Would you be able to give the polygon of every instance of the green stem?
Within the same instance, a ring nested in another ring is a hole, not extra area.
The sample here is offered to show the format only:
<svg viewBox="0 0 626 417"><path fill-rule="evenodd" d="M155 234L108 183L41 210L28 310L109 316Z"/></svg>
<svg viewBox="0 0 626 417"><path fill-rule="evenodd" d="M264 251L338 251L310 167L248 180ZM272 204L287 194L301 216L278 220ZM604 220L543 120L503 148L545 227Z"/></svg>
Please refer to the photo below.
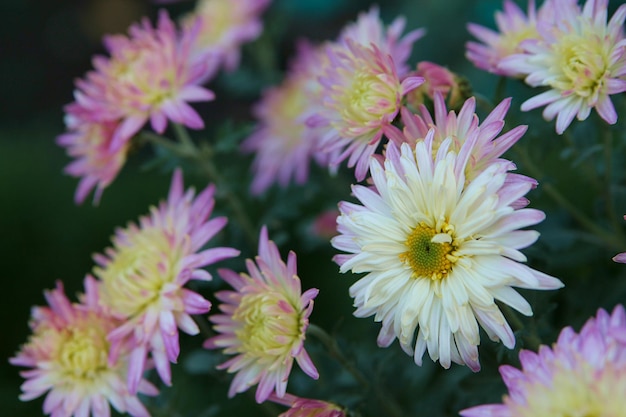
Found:
<svg viewBox="0 0 626 417"><path fill-rule="evenodd" d="M197 150L197 148L190 136L186 128L182 125L177 123L173 123L173 129L177 138L183 147L190 150Z"/></svg>
<svg viewBox="0 0 626 417"><path fill-rule="evenodd" d="M185 158L189 158L192 156L188 154L188 150L184 149L177 143L172 141L167 138L149 131L142 131L137 136L139 140L151 143L164 148L181 157Z"/></svg>
<svg viewBox="0 0 626 417"><path fill-rule="evenodd" d="M568 144L572 150L573 154L574 161L578 160L577 166L581 166L584 171L584 177L592 182L592 186L593 186L595 190L601 190L603 186L600 179L599 180L598 173L596 167L589 163L589 158L583 158L575 142L572 137L571 130L566 130L562 136Z"/></svg>
<svg viewBox="0 0 626 417"><path fill-rule="evenodd" d="M507 77L501 76L499 79L495 89L493 102L496 105L502 101L504 97L504 94L506 90Z"/></svg>
<svg viewBox="0 0 626 417"><path fill-rule="evenodd" d="M563 208L588 231L598 237L611 249L622 250L626 247L626 241L619 236L613 234L600 227L583 212L580 210L571 202L556 188L551 183L542 183L542 190L560 206ZM543 175L542 171L534 163L523 146L519 146L514 149L524 166L528 171L531 176L539 180Z"/></svg>
<svg viewBox="0 0 626 417"><path fill-rule="evenodd" d="M626 240L624 236L623 227L621 220L623 216L618 215L615 209L615 204L612 191L613 164L612 163L613 141L613 136L609 126L602 122L603 126L604 155L605 161L605 179L606 185L605 189L606 209L606 213L614 231L624 240Z"/></svg>
<svg viewBox="0 0 626 417"><path fill-rule="evenodd" d="M363 386L364 390L369 390L370 386L369 380L361 373L359 369L355 367L352 361L345 357L340 348L336 340L332 337L322 328L314 324L308 324L307 332L319 340L326 348L329 354L339 362L354 378L357 382Z"/></svg>
<svg viewBox="0 0 626 417"><path fill-rule="evenodd" d="M245 234L252 247L256 247L258 236L252 223L241 201L236 194L222 187L223 196L229 205L239 225ZM207 144L205 144L198 160L200 167L204 170L208 177L218 184L222 185L226 184L217 167L213 161L213 149Z"/></svg>
<svg viewBox="0 0 626 417"><path fill-rule="evenodd" d="M402 417L403 413L402 409L388 393L386 389L380 384L378 379L372 379L373 387L368 378L355 366L353 362L346 357L341 350L336 340L328 334L325 330L318 326L313 324L309 324L307 332L319 340L326 348L329 354L339 362L354 378L363 388L366 394L372 387L381 404L385 409L388 416L393 417Z"/></svg>
<svg viewBox="0 0 626 417"><path fill-rule="evenodd" d="M227 184L214 162L214 151L208 143L203 145L202 150L196 146L185 127L179 124L173 124L173 128L179 143L174 142L160 135L150 132L143 132L138 136L141 139L156 145L167 149L180 157L194 161L204 172L210 180L219 185L224 198L229 205L239 225L244 232L252 247L256 247L257 238L257 234L253 225L247 214L241 201L236 195L226 188Z"/></svg>
<svg viewBox="0 0 626 417"><path fill-rule="evenodd" d="M210 338L216 335L215 334L215 333L211 328L205 316L197 315L192 315L192 318L197 325L200 331L200 334L206 338Z"/></svg>

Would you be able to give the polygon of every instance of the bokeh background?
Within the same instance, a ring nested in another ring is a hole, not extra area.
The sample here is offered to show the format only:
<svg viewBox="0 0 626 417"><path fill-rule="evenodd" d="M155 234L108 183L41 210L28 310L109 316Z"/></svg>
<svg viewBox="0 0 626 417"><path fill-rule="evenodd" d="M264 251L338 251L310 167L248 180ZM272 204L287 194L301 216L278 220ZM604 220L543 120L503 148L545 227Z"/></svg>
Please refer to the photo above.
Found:
<svg viewBox="0 0 626 417"><path fill-rule="evenodd" d="M83 277L93 266L91 255L107 246L114 229L135 219L167 194L170 176L163 164L153 167L154 151L144 148L134 154L96 208L89 201L79 207L72 202L77 180L61 173L69 160L54 139L64 131L62 106L72 101L73 80L91 69L90 57L102 51L101 38L104 33L125 32L128 25L144 16L154 18L159 7L147 0L3 0L0 4L0 218L0 269L2 276L0 311L0 415L20 417L41 415L41 399L27 403L18 401L20 379L17 368L9 366L7 360L29 336L27 324L31 306L45 304L42 290L53 287L56 280L63 280L69 296L80 290ZM232 74L223 74L210 84L218 94L216 102L200 107L210 133L224 128L224 122L251 123L250 105L257 99L263 86L277 82L299 36L315 40L334 39L343 25L375 3L367 0L275 0L265 16L267 33L259 41L245 46L242 69ZM346 291L353 278L339 275L330 259L334 253L327 242L306 239L313 216L331 205L316 198L324 193L324 179L318 188L297 192L274 193L263 199L246 199L258 215L257 221L267 220L277 233L275 240L298 252L300 272L305 287L322 287L313 319L330 330L351 318L351 301ZM468 21L494 27L493 13L502 6L501 0L386 0L380 4L382 18L387 22L401 14L407 17L407 29L426 27L427 35L416 43L412 61L432 60L468 77L475 90L490 97L498 79L475 69L464 57L464 43L470 39L465 27ZM209 370L213 357L197 352L190 360L175 367L175 373L194 372L198 375L166 392L159 415L176 415L169 407L202 416L253 415L250 396L242 395L231 405L198 411L196 402L186 400L193 391L205 404L209 398L219 402L225 395L228 378ZM560 299L565 307L553 308L552 325L579 324L600 306L611 307L625 298L624 272L612 264L599 271L587 264L587 283L584 289ZM422 372L405 356L405 368L398 370L412 382L403 399L410 402L423 381L433 381L441 397L414 401L426 415L453 415L463 398L456 396L457 403L446 402L446 394L463 389L463 385L450 385L469 377L463 368L446 379L429 379L436 369L427 362ZM556 246L540 246L528 255L549 272L567 274L580 265L580 251L570 251L568 246L575 238L569 235L559 235ZM382 359L403 354L396 345L380 353L374 345L378 327L368 318L344 334L349 341L350 331L368 342L359 355L382 355ZM476 378L464 383L485 384L485 398L497 397L503 388L492 380ZM232 160L243 171L241 189L247 188L249 157ZM613 285L592 285L596 273L614 275ZM558 296L531 296L531 303L557 303ZM338 379L331 362L320 364L322 375ZM192 1L169 6L173 15L191 8ZM295 195L299 200L284 201L280 208L270 208L271 200L281 196L289 199ZM550 250L561 250L559 262L551 263L545 259ZM545 235L562 233L555 222L546 226ZM607 249L598 249L585 256L613 256ZM203 179L190 175L187 182L201 186ZM575 184L575 177L562 176L561 184ZM568 314L577 307L581 313L569 321ZM296 377L295 389L308 387ZM337 189L349 185L346 180L333 184ZM563 214L557 221L567 225L570 220ZM198 339L186 342L197 349ZM487 345L484 350L494 352L498 348Z"/></svg>

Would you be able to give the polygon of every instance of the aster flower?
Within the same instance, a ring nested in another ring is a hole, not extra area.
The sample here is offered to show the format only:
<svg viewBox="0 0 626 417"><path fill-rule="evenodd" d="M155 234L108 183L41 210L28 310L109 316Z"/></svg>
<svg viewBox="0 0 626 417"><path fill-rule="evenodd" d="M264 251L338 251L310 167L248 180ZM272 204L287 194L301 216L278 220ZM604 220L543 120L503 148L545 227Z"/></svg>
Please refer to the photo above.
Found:
<svg viewBox="0 0 626 417"><path fill-rule="evenodd" d="M332 44L327 47L328 58L330 62L324 74L319 80L322 86L321 96L323 100L319 112L308 120L309 125L326 126L327 130L320 139L320 151L330 154L330 165L337 165L348 157L348 167L355 167L355 175L358 182L366 177L369 160L381 141L384 128L390 125L400 110L402 97L423 82L422 78L410 76L401 81L398 75L396 65L390 55L383 52L376 45L364 46L347 38L343 44Z"/></svg>
<svg viewBox="0 0 626 417"><path fill-rule="evenodd" d="M598 310L597 315L589 319L578 334L570 327L563 329L552 348L542 345L537 353L522 349L519 355L522 370L505 364L500 367L500 373L510 393L504 396L502 404L481 405L459 412L464 417L478 417L497 416L504 417L593 416L622 417L626 409L626 356L626 314L623 306L617 305L610 315L603 309Z"/></svg>
<svg viewBox="0 0 626 417"><path fill-rule="evenodd" d="M239 65L241 44L255 40L262 32L263 24L260 16L269 5L271 0L199 0L194 11L183 19L183 26L190 27L199 24L198 36L194 44L194 50L200 52L207 52L217 55L226 69L233 70Z"/></svg>
<svg viewBox="0 0 626 417"><path fill-rule="evenodd" d="M129 147L129 143L125 143L120 147L113 149L111 143L114 133L120 124L115 121L105 121L101 122L79 122L70 130L57 138L57 143L67 149L67 154L76 159L65 167L65 172L72 176L81 178L75 194L75 202L79 204L83 202L92 189L96 189L93 202L98 203L104 190L116 177L125 162Z"/></svg>
<svg viewBox="0 0 626 417"><path fill-rule="evenodd" d="M471 181L486 168L495 162L504 161L500 157L509 149L523 136L527 129L525 125L516 126L500 136L505 124L504 120L511 103L511 98L505 99L497 105L487 117L480 123L476 112L476 99L472 97L465 101L458 114L453 111L448 112L443 95L439 92L434 92L434 119L425 105L418 105L419 114L414 114L404 107L401 112L404 127L402 131L394 126L387 128L385 132L389 139L399 145L406 142L413 146L418 142L423 141L432 129L433 152L436 152L446 139L450 138L449 148L457 153L470 142L475 142L471 149L468 162L465 166L465 181ZM528 182L534 187L536 180L517 174L508 174L509 181ZM527 200L521 198L520 203Z"/></svg>
<svg viewBox="0 0 626 417"><path fill-rule="evenodd" d="M21 400L28 401L47 393L43 406L44 413L54 416L81 416L108 417L110 413L109 403L119 412L138 417L150 416L148 412L136 396L129 392L124 381L128 367L127 346L122 346L116 360L108 363L107 358L112 348L106 336L119 322L100 306L98 288L93 278L87 277L84 282L86 291L81 303L71 303L66 296L61 281L57 282L56 289L44 292L49 307L33 307L30 325L32 334L16 355L9 360L11 364L31 369L20 373L27 380L22 386ZM138 392L147 395L157 395L157 389L143 378L138 384Z"/></svg>
<svg viewBox="0 0 626 417"><path fill-rule="evenodd" d="M77 114L82 120L97 121L121 121L113 136L111 148L119 148L149 120L153 129L159 133L163 133L169 120L194 129L204 128L202 118L187 102L208 101L214 98L214 93L199 85L215 72L218 62L209 55L192 56L191 46L198 32L193 27L179 32L165 11L161 11L156 28L146 19L130 28L128 37L121 35L108 36L104 38L104 44L111 57L98 56L93 59L94 70L76 82L75 102L66 107L67 112Z"/></svg>
<svg viewBox="0 0 626 417"><path fill-rule="evenodd" d="M310 84L316 83L314 69L320 54L319 50L306 42L299 42L297 56L291 63L287 76L281 84L265 90L261 99L253 108L253 112L259 123L259 128L241 144L244 152L254 152L256 156L252 168L255 174L251 189L254 194L261 194L275 182L285 188L292 179L296 184L303 184L308 180L310 160L314 159L321 165L325 164L327 157L317 151L318 143L318 129L305 124L309 108L310 92L317 87Z"/></svg>
<svg viewBox="0 0 626 417"><path fill-rule="evenodd" d="M576 7L576 0L546 0L537 12L534 0L530 0L528 4L528 14L525 14L512 0L504 0L503 12L499 11L495 13L495 18L498 32L477 24L469 23L467 28L470 33L483 43L479 43L471 41L466 44L466 57L477 67L495 74L514 77L519 77L525 75L516 68L512 66L503 69L500 64L503 59L511 55L523 52L522 41L539 38L538 25L552 21L566 8Z"/></svg>
<svg viewBox="0 0 626 417"><path fill-rule="evenodd" d="M302 398L289 394L285 394L285 397L279 398L274 395L270 396L270 400L289 407L291 408L285 412L280 414L279 417L345 417L346 413L342 408L335 404L324 401L314 399Z"/></svg>
<svg viewBox="0 0 626 417"><path fill-rule="evenodd" d="M210 280L211 276L203 267L239 254L236 249L221 247L203 249L209 240L223 228L227 221L224 217L209 219L214 205L214 186L209 186L196 197L193 188L184 192L181 170L175 170L167 201L151 209L150 215L141 217L138 224L131 223L124 229L118 229L113 239L113 247L93 257L98 265L94 270L94 274L99 280L103 303L109 306L113 315L125 322L110 332L109 338L115 347L128 341L132 342L131 363L128 378L129 389L134 392L145 368L146 356L150 353L160 377L167 385L171 384L170 362L176 362L179 352L179 329L191 335L199 334L199 329L190 315L208 313L211 304L200 295L184 287L189 280ZM110 359L117 359L114 352Z"/></svg>
<svg viewBox="0 0 626 417"><path fill-rule="evenodd" d="M378 338L379 347L388 347L397 337L403 350L420 366L426 349L433 360L448 368L452 362L468 365L475 372L478 368L479 324L491 339L511 348L515 345L514 335L495 301L505 303L525 315L532 315L531 305L512 288L553 289L563 286L559 280L521 264L527 259L519 250L534 243L539 235L533 230L517 230L543 221L544 212L528 208L516 209L511 205L532 188L526 181L512 185L507 182L508 171L514 167L509 161L494 162L467 184L464 174L477 137L464 143L458 154L451 151L452 139L446 139L434 152L434 128L424 140L412 146L404 142L400 149L392 142L388 144L384 166L374 158L370 167L374 188L356 185L352 191L362 204L340 202L340 215L337 221L339 235L331 240L334 247L348 253L334 256L342 272L367 273L348 289L357 308L353 315L360 317L374 316L382 325Z"/></svg>
<svg viewBox="0 0 626 417"><path fill-rule="evenodd" d="M297 275L296 254L289 252L286 265L282 260L276 244L268 239L267 229L263 227L260 234L259 253L255 260L246 260L248 274L238 274L231 270L218 270L220 275L234 290L216 292L216 296L222 303L219 307L222 313L209 317L218 335L207 340L204 345L207 349L222 349L225 354L235 356L217 367L236 374L229 389L229 398L244 391L258 383L255 398L260 403L268 399L273 392L278 399L285 396L288 379L294 359L308 376L317 379L319 374L304 347L305 334L313 307L313 300L318 294L318 289L310 289L302 293L300 280Z"/></svg>
<svg viewBox="0 0 626 417"><path fill-rule="evenodd" d="M542 115L547 121L556 118L556 132L561 135L575 118L585 121L594 107L603 120L610 124L617 123L617 114L609 96L626 91L626 41L622 28L626 15L626 5L621 5L607 24L607 14L608 0L588 0L581 11L577 8L567 8L559 9L559 17L552 25L538 26L540 39L524 42L523 46L524 52L510 56L501 62L501 67L505 69L517 68L521 73L527 74L525 82L533 87L544 86L550 89L522 103L521 110L526 111L546 105Z"/></svg>

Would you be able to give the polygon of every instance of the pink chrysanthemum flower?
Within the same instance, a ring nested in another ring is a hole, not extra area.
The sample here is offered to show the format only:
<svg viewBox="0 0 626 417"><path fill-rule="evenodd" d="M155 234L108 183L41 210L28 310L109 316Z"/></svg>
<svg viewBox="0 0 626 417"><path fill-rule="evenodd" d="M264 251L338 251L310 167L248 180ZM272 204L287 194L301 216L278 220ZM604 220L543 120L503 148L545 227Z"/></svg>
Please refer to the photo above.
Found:
<svg viewBox="0 0 626 417"><path fill-rule="evenodd" d="M121 323L100 306L98 288L93 278L87 277L85 281L85 293L81 303L71 303L66 296L61 281L57 282L57 288L44 293L50 307L33 307L30 325L33 333L14 358L9 359L11 364L31 368L20 373L27 380L22 386L21 400L28 401L47 393L42 410L53 417L87 416L110 417L110 403L118 412L140 417L149 416L148 412L136 396L129 393L124 380L128 367L127 346L123 346L115 361L109 362L108 357L112 348L106 334ZM157 395L157 389L143 378L138 385L138 392L147 395Z"/></svg>
<svg viewBox="0 0 626 417"><path fill-rule="evenodd" d="M263 29L263 23L260 16L270 4L270 0L199 0L196 5L195 11L184 18L183 25L189 27L199 24L199 33L194 45L194 50L201 52L207 51L218 55L226 70L233 70L239 65L241 44L255 40L261 33Z"/></svg>
<svg viewBox="0 0 626 417"><path fill-rule="evenodd" d="M309 118L308 123L313 126L326 126L327 130L320 139L320 151L330 154L330 165L337 165L348 157L348 167L355 167L355 176L358 181L363 180L367 173L369 160L376 150L381 140L385 128L390 125L400 110L402 97L423 82L423 78L410 76L401 81L398 75L396 65L390 55L381 51L376 45L365 46L347 38L342 44L332 44L327 47L329 63L323 76L319 79L322 86L321 96L323 101L318 113Z"/></svg>
<svg viewBox="0 0 626 417"><path fill-rule="evenodd" d="M209 240L223 228L227 221L224 217L209 219L214 205L214 187L210 186L197 196L192 188L184 192L181 170L175 170L167 201L151 209L150 215L140 218L139 224L130 223L125 229L118 229L113 239L113 247L107 249L104 253L93 256L98 265L93 272L101 284L102 302L109 306L113 315L125 321L108 335L114 346L130 341L133 345L128 380L129 389L134 392L145 368L146 358L150 352L161 379L167 384L171 384L170 362L176 362L179 352L179 329L191 335L199 334L199 329L190 315L208 313L211 304L200 295L184 287L189 280L210 280L211 276L203 267L239 254L235 249L222 247L203 249Z"/></svg>
<svg viewBox="0 0 626 417"><path fill-rule="evenodd" d="M521 42L531 39L539 39L538 25L542 22L552 22L564 7L576 7L576 0L546 0L537 12L534 0L529 0L527 16L512 0L505 0L503 5L504 11L495 13L496 23L499 33L488 28L472 23L468 23L468 31L483 43L469 41L466 45L466 57L477 67L495 74L506 76L517 77L525 75L514 67L501 68L499 63L505 58L514 54L523 52Z"/></svg>
<svg viewBox="0 0 626 417"><path fill-rule="evenodd" d="M305 42L299 42L297 56L291 63L288 74L282 84L268 89L264 92L261 101L254 106L253 111L260 124L256 131L242 144L242 149L247 152L254 152L256 156L252 168L255 174L251 189L254 194L260 194L276 182L282 187L286 187L292 179L297 184L303 184L308 180L310 160L314 159L321 165L325 164L327 157L317 151L318 143L318 129L305 124L310 101L310 93L317 88L314 71L315 65L321 56L320 50Z"/></svg>
<svg viewBox="0 0 626 417"><path fill-rule="evenodd" d="M398 145L405 142L413 146L418 142L425 140L432 129L433 152L436 153L443 142L449 139L450 149L458 153L470 141L474 142L470 152L469 158L465 166L465 178L468 182L472 180L494 162L504 161L500 157L509 149L523 136L527 129L525 125L517 126L498 137L505 125L504 119L511 103L511 99L507 98L497 105L489 115L480 123L476 112L476 99L472 97L465 101L461 109L457 114L453 111L448 112L443 95L436 91L434 95L434 120L425 105L418 105L419 114L414 114L404 107L401 111L404 127L402 131L392 126L386 130L387 137ZM515 181L536 185L536 180L517 174L509 173L508 182ZM522 198L520 205L527 200Z"/></svg>
<svg viewBox="0 0 626 417"><path fill-rule="evenodd" d="M522 349L519 355L522 370L505 364L500 367L500 373L510 393L503 398L503 403L477 406L459 412L464 417L525 417L588 416L620 417L626 414L626 334L626 314L623 306L617 305L610 316L605 310L600 309L595 317L589 319L578 334L570 327L563 329L552 348L542 345L537 353Z"/></svg>
<svg viewBox="0 0 626 417"><path fill-rule="evenodd" d="M75 202L80 205L91 191L95 188L94 203L98 203L104 190L116 177L126 160L129 143L125 143L120 147L113 149L111 146L112 136L120 124L114 121L104 122L79 122L69 131L57 138L57 143L67 149L67 154L76 159L65 167L65 172L72 176L81 178L75 194Z"/></svg>
<svg viewBox="0 0 626 417"><path fill-rule="evenodd" d="M491 339L511 348L515 345L515 336L495 301L506 303L524 315L532 315L531 305L512 288L553 289L563 286L559 280L521 264L527 259L519 250L533 244L540 235L535 231L518 229L539 223L546 216L541 211L527 208L515 209L512 204L524 196L532 187L527 181L510 185L507 178L514 165L508 161L495 162L467 183L465 174L477 136L465 142L457 153L452 150L452 138L445 139L435 152L433 128L424 140L412 145L403 142L400 149L392 142L388 143L384 165L372 158L370 170L374 187L354 185L352 191L361 204L340 202L341 214L337 221L339 235L331 240L333 247L348 253L334 256L342 272L367 273L349 289L356 308L355 317L374 316L382 325L378 338L379 347L388 347L397 337L403 350L420 366L425 351L447 369L452 362L465 364L476 372L478 368L479 324Z"/></svg>
<svg viewBox="0 0 626 417"><path fill-rule="evenodd" d="M149 120L153 129L159 133L164 132L168 120L195 129L204 128L202 118L187 102L208 101L214 98L214 93L198 85L216 71L217 61L209 56L199 57L191 55L191 47L197 34L197 27L179 32L165 11L161 11L156 28L147 19L129 28L129 37L118 35L105 37L104 44L111 57L98 56L93 59L95 70L88 73L86 78L77 81L76 101L67 107L68 113L74 113L83 120L98 121L122 121L113 136L112 148L119 148Z"/></svg>
<svg viewBox="0 0 626 417"><path fill-rule="evenodd" d="M609 96L626 91L626 40L624 36L623 25L626 15L626 5L621 5L607 24L608 0L588 0L582 9L565 7L558 10L558 19L551 25L538 26L541 39L525 41L523 45L524 52L504 59L500 64L503 69L515 69L526 75L525 82L533 87L546 86L548 90L524 102L521 107L524 112L544 105L543 116L547 121L556 118L556 132L561 135L575 118L585 121L594 107L601 118L611 125L617 122L617 114Z"/></svg>
<svg viewBox="0 0 626 417"><path fill-rule="evenodd" d="M300 280L297 274L296 256L293 251L289 254L285 265L275 244L268 239L267 229L263 227L260 234L259 253L255 261L248 259L246 263L249 274L238 274L231 270L219 270L220 275L235 291L217 291L216 296L222 303L219 307L222 313L210 317L216 331L220 334L207 340L204 346L209 349L223 349L224 353L236 356L217 367L236 374L231 384L228 394L230 398L258 383L255 400L260 403L267 400L272 392L279 398L285 396L288 379L294 358L305 373L314 379L318 379L318 373L304 347L305 334L313 307L313 300L318 294L318 289L310 289L302 294Z"/></svg>
<svg viewBox="0 0 626 417"><path fill-rule="evenodd" d="M335 404L324 401L314 399L302 398L289 394L285 394L285 397L279 398L274 395L270 396L270 400L289 407L291 408L278 416L279 417L346 417L346 412L342 408Z"/></svg>
<svg viewBox="0 0 626 417"><path fill-rule="evenodd" d="M422 61L417 64L416 70L414 74L424 79L424 83L407 94L406 98L407 104L416 110L420 105L425 103L426 99L433 101L437 92L441 94L447 101L451 108L456 108L461 105L466 97L467 87L461 78L446 68L434 63L427 61Z"/></svg>
<svg viewBox="0 0 626 417"><path fill-rule="evenodd" d="M372 44L376 45L382 53L390 55L395 64L398 75L402 78L408 73L409 69L407 62L412 52L414 42L425 34L425 29L416 29L402 36L406 24L406 20L403 16L397 17L386 29L379 15L379 7L373 6L368 13L360 13L356 21L346 26L342 31L338 39L339 44L350 40L366 47Z"/></svg>

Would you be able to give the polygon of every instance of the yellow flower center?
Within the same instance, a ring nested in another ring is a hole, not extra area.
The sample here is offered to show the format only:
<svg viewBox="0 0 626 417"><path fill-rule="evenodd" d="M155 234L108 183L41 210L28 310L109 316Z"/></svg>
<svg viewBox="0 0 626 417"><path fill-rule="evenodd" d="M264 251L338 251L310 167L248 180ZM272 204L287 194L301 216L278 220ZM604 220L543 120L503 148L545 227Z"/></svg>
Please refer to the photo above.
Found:
<svg viewBox="0 0 626 417"><path fill-rule="evenodd" d="M626 387L626 382L623 377L624 367L616 369L611 368L612 364L606 364L600 372L581 360L576 369L569 369L567 365L556 369L550 387L539 383L532 385L527 385L525 396L526 400L525 404L513 403L507 396L504 403L509 403L513 417L594 417L623 416L626 409L626 398L623 394Z"/></svg>
<svg viewBox="0 0 626 417"><path fill-rule="evenodd" d="M581 97L595 99L606 89L606 79L609 73L609 49L598 35L589 30L583 30L582 34L573 34L563 37L555 46L553 51L556 58L554 65L558 75L549 81L550 86L568 93L573 93Z"/></svg>
<svg viewBox="0 0 626 417"><path fill-rule="evenodd" d="M303 83L298 79L288 79L281 90L276 92L275 101L270 103L269 115L269 123L276 136L280 137L284 139L284 145L288 150L297 147L302 143L305 127L299 117L306 108L307 104L307 98L303 92Z"/></svg>
<svg viewBox="0 0 626 417"><path fill-rule="evenodd" d="M506 31L501 34L497 46L499 54L502 57L522 52L522 48L520 48L520 43L525 40L530 39L535 39L539 38L539 35L534 24L527 24L514 31Z"/></svg>
<svg viewBox="0 0 626 417"><path fill-rule="evenodd" d="M283 295L268 289L268 292L248 294L244 295L238 307L232 316L233 320L243 324L235 333L241 343L240 352L255 358L272 362L278 357L285 357L289 355L293 343L302 339L300 312L294 309L292 313L284 312L277 304L286 301Z"/></svg>
<svg viewBox="0 0 626 417"><path fill-rule="evenodd" d="M184 20L185 24L190 24L194 19L196 15L200 15L203 20L202 30L199 35L201 44L206 47L218 45L228 30L244 22L244 16L232 4L230 0L205 0L199 2L196 8L196 12L187 16Z"/></svg>
<svg viewBox="0 0 626 417"><path fill-rule="evenodd" d="M433 228L428 226L424 223L420 222L407 237L405 243L407 251L399 255L400 259L411 267L413 271L412 277L417 278L429 278L433 280L440 280L444 278L449 274L456 259L452 254L455 249L452 237L449 233L439 233Z"/></svg>
<svg viewBox="0 0 626 417"><path fill-rule="evenodd" d="M111 260L105 268L95 268L94 273L102 282L102 298L112 309L116 313L131 317L140 314L150 306L160 302L161 290L166 283L174 282L177 274L176 265L182 257L182 245L174 245L163 230L155 228L145 228L132 231L127 235L128 241L121 245L117 244Z"/></svg>
<svg viewBox="0 0 626 417"><path fill-rule="evenodd" d="M108 369L107 359L109 351L109 345L106 338L106 332L96 323L86 322L83 326L70 328L65 330L65 338L61 338L58 354L58 361L66 378L77 379L86 382L95 380L100 372Z"/></svg>
<svg viewBox="0 0 626 417"><path fill-rule="evenodd" d="M398 99L400 88L399 83L381 81L380 75L367 68L367 64L363 63L364 69L348 74L348 70L340 70L344 79L351 79L351 86L335 90L335 98L337 103L334 110L338 111L341 116L340 120L333 122L332 126L339 131L346 137L356 137L362 134L361 128L368 127L377 128L376 124L385 116L395 113L398 109Z"/></svg>

